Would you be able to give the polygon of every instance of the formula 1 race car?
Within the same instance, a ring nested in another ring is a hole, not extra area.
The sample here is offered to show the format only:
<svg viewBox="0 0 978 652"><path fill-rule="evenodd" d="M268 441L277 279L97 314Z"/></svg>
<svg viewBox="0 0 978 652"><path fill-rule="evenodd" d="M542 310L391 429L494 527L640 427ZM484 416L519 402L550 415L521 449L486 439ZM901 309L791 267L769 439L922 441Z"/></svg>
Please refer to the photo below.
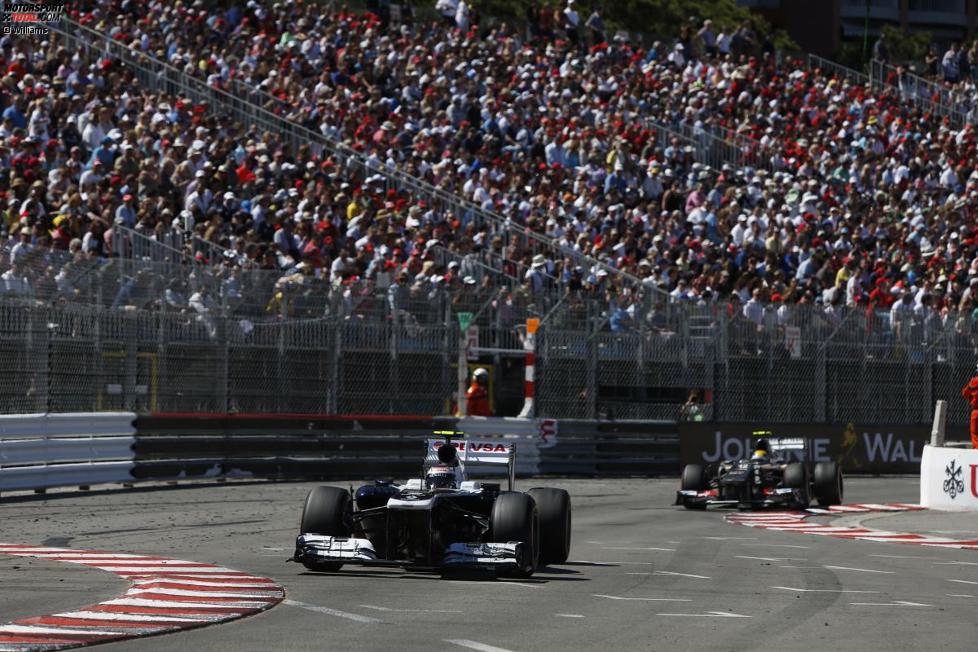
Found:
<svg viewBox="0 0 978 652"><path fill-rule="evenodd" d="M515 473L515 446L501 441L453 440L458 433L435 432L442 437L426 440L422 477L400 485L383 481L361 487L355 492L322 485L309 492L304 507L293 559L313 571L337 571L345 564L426 569L476 568L493 570L502 575L528 577L542 564L566 562L569 554L571 534L571 501L567 491L551 488L533 488L524 493L514 491ZM499 483L484 483L466 479L465 463L508 464L508 491L501 491Z"/></svg>
<svg viewBox="0 0 978 652"><path fill-rule="evenodd" d="M741 509L761 508L774 506L798 509L806 509L814 497L822 507L841 503L843 495L843 477L836 462L812 462L809 441L802 438L773 438L768 431L758 431L754 454L750 458L710 465L690 464L684 467L681 480L681 490L677 492L676 504L689 509L705 509L708 505L735 506Z"/></svg>

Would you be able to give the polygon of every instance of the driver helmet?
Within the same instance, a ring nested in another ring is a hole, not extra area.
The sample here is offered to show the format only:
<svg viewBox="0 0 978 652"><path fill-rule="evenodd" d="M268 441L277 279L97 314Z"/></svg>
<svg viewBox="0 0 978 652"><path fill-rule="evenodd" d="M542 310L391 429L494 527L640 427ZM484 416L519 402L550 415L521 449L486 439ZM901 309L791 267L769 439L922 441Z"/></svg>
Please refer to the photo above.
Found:
<svg viewBox="0 0 978 652"><path fill-rule="evenodd" d="M428 489L448 488L457 488L456 483L456 476L453 469L447 466L433 466L428 472L427 477Z"/></svg>
<svg viewBox="0 0 978 652"><path fill-rule="evenodd" d="M766 459L770 453L770 444L767 439L761 438L757 443L752 458L756 460L761 459Z"/></svg>

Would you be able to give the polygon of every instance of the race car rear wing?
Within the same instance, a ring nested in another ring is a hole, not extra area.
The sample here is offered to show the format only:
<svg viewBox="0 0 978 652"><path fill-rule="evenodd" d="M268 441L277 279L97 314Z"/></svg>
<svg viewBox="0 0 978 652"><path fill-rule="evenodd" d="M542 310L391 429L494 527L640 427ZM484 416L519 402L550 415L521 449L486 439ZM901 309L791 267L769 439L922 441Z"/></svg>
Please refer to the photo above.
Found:
<svg viewBox="0 0 978 652"><path fill-rule="evenodd" d="M773 438L768 440L772 451L799 450L807 450L807 443L805 439L801 438Z"/></svg>
<svg viewBox="0 0 978 652"><path fill-rule="evenodd" d="M425 465L434 464L445 461L439 453L439 448L445 445L452 445L455 450L455 455L460 463L499 464L507 464L507 470L509 491L513 491L515 484L515 448L514 444L497 440L486 440L454 439L455 436L464 436L464 433L453 431L434 431L433 435L443 435L438 438L430 438L426 440Z"/></svg>
<svg viewBox="0 0 978 652"><path fill-rule="evenodd" d="M752 433L753 437L760 439L766 439L769 445L769 448L772 453L782 453L790 451L801 451L801 453L791 456L801 461L810 461L809 446L809 440L799 437L775 437L771 431L767 430L759 430Z"/></svg>

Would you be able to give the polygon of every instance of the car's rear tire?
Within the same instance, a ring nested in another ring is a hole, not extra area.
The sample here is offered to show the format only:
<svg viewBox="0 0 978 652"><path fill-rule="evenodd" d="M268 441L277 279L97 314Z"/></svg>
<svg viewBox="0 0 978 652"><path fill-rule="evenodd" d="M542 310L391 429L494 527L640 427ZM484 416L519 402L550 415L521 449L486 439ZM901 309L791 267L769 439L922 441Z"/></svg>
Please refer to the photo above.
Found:
<svg viewBox="0 0 978 652"><path fill-rule="evenodd" d="M683 469L681 479L681 490L703 491L707 489L707 484L705 470L705 466L698 464L686 464Z"/></svg>
<svg viewBox="0 0 978 652"><path fill-rule="evenodd" d="M501 492L495 500L490 517L491 535L492 542L502 543L513 542L524 542L524 556L519 562L519 567L510 574L520 577L529 577L534 573L537 567L540 552L539 539L539 519L536 505L533 498L527 494L516 492Z"/></svg>
<svg viewBox="0 0 978 652"><path fill-rule="evenodd" d="M571 540L571 501L568 491L552 488L532 488L526 493L533 498L536 504L538 515L540 532L539 539L539 564L560 564L566 562L569 556Z"/></svg>
<svg viewBox="0 0 978 652"><path fill-rule="evenodd" d="M824 506L839 505L843 500L843 478L837 462L820 462L815 465L814 474L814 493L819 505Z"/></svg>
<svg viewBox="0 0 978 652"><path fill-rule="evenodd" d="M810 503L810 482L807 465L800 463L792 463L787 465L784 472L783 481L784 486L795 490L795 498L796 506L800 509L807 509Z"/></svg>
<svg viewBox="0 0 978 652"><path fill-rule="evenodd" d="M350 537L350 522L352 510L352 502L348 491L335 487L321 486L311 490L305 501L300 524L300 534L315 534L338 537ZM342 563L302 562L305 567L313 571L334 572L340 570Z"/></svg>

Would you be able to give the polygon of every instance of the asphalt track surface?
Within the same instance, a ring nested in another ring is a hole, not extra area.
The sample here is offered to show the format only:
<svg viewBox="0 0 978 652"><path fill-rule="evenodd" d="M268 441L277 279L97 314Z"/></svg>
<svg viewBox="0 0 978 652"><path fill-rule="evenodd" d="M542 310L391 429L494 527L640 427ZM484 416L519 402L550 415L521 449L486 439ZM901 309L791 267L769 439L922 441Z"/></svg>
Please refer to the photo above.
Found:
<svg viewBox="0 0 978 652"><path fill-rule="evenodd" d="M165 556L218 564L276 579L287 589L286 602L260 615L197 630L98 646L104 651L251 650L701 650L974 650L978 633L978 551L847 540L745 527L724 522L725 511L688 511L672 506L676 480L521 480L522 488L544 484L568 489L575 510L571 563L542 570L529 580L446 579L433 575L348 567L336 574L315 574L286 561L292 550L302 501L312 483L230 483L10 498L0 503L0 541ZM119 595L127 585L108 573L45 561L0 557L0 622L74 607ZM978 535L978 517L924 512L846 516L878 529L927 532L964 539ZM846 502L917 502L916 478L888 479L848 479Z"/></svg>

